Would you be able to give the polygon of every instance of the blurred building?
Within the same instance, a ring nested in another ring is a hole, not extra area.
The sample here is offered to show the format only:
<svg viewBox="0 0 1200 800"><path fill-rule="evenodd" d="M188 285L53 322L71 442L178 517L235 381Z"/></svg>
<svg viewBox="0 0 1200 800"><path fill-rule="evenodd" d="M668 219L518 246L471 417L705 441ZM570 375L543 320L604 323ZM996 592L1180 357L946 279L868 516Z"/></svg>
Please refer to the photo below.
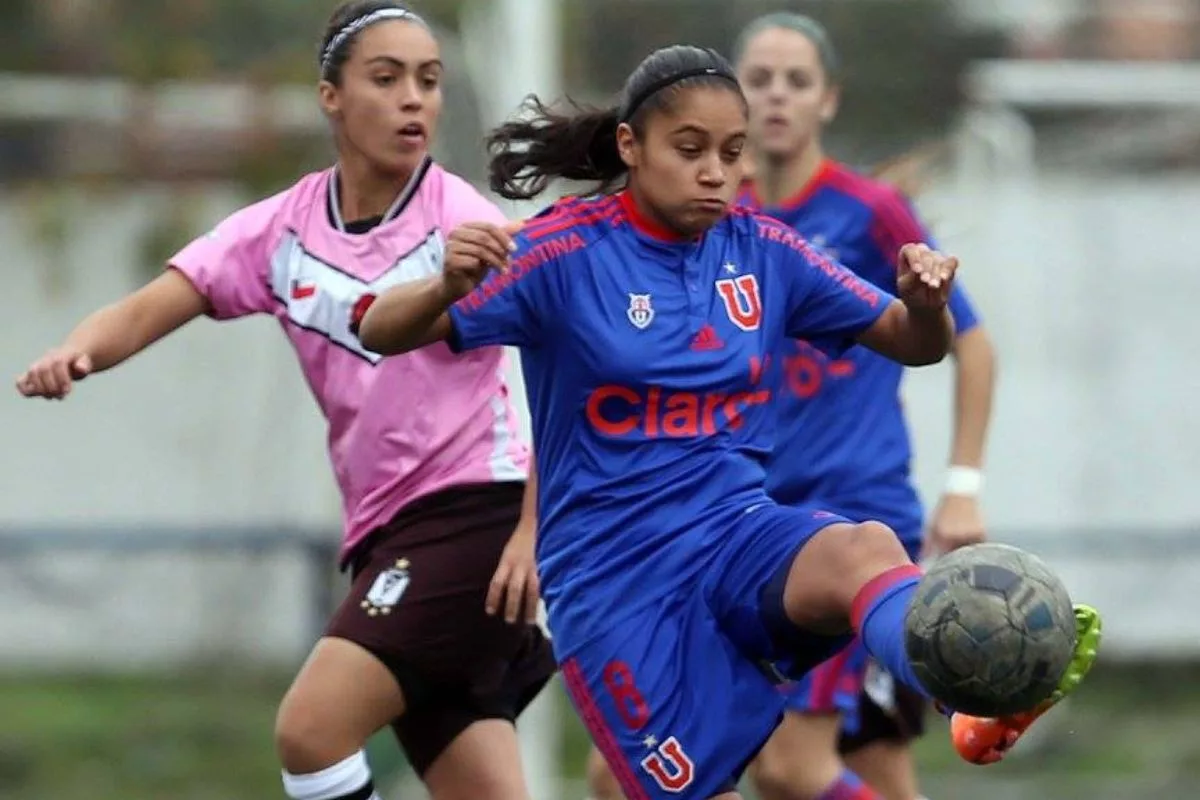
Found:
<svg viewBox="0 0 1200 800"><path fill-rule="evenodd" d="M956 5L963 19L973 24L1000 26L1008 33L1012 55L1019 58L1175 61L1200 57L1200 4L1195 0L1026 0L1008 0L999 4L993 0L958 0Z"/></svg>
<svg viewBox="0 0 1200 800"><path fill-rule="evenodd" d="M1051 3L1034 0L1013 0L1003 3L963 0L957 7L967 24L995 26L1003 30L1007 42L1003 59L971 66L964 82L970 113L992 128L994 135L1027 142L1028 157L1045 169L1068 169L1107 172L1200 170L1200 7L1198 0L1061 0Z"/></svg>

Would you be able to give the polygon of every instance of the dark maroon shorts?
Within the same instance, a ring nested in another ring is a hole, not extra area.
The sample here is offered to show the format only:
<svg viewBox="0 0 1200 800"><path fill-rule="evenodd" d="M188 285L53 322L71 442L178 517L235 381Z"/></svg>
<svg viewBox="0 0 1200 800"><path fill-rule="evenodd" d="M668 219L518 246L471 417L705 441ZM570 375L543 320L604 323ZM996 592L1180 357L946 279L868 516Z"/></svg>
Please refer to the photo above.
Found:
<svg viewBox="0 0 1200 800"><path fill-rule="evenodd" d="M882 707L865 691L861 695L858 708L859 720L858 730L851 736L843 732L839 738L838 749L843 754L853 753L871 744L883 741L904 744L923 735L925 728L924 720L927 704L924 698L914 690L895 682L889 709Z"/></svg>
<svg viewBox="0 0 1200 800"><path fill-rule="evenodd" d="M414 770L421 775L455 738L472 723L486 719L514 720L554 674L556 666L550 645L537 626L506 624L502 618L487 616L484 607L487 590L503 550L519 519L524 487L520 482L456 487L427 496L410 505L356 548L347 561L354 581L348 595L327 626L326 635L355 642L374 654L396 677L406 698L406 713L392 726Z"/></svg>

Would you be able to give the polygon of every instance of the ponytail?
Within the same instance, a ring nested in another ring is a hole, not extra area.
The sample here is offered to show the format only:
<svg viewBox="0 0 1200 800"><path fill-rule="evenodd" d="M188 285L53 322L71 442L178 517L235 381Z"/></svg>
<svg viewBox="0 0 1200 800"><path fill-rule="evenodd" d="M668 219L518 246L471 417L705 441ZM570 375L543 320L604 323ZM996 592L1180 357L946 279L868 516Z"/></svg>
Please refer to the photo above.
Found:
<svg viewBox="0 0 1200 800"><path fill-rule="evenodd" d="M935 141L918 146L875 165L868 173L870 177L893 186L906 196L914 199L928 186L938 163L944 159L947 147L943 142Z"/></svg>
<svg viewBox="0 0 1200 800"><path fill-rule="evenodd" d="M670 109L682 91L701 86L719 86L734 93L746 105L731 64L714 50L678 44L655 51L641 62L625 82L620 106L604 109L582 107L569 100L565 109L555 110L533 95L523 105L527 116L504 123L489 134L485 142L490 156L488 169L490 189L509 200L529 200L542 193L555 178L594 183L594 192L607 193L622 183L629 171L618 150L617 131L621 124L627 125L640 140L648 116Z"/></svg>
<svg viewBox="0 0 1200 800"><path fill-rule="evenodd" d="M523 107L529 115L502 124L488 135L486 144L490 157L488 168L490 188L502 197L512 200L528 200L540 195L555 178L595 183L595 192L609 192L625 176L627 169L618 152L616 134L619 122L619 111L616 107L605 109L582 107L569 100L567 110L554 110L535 96L529 96Z"/></svg>

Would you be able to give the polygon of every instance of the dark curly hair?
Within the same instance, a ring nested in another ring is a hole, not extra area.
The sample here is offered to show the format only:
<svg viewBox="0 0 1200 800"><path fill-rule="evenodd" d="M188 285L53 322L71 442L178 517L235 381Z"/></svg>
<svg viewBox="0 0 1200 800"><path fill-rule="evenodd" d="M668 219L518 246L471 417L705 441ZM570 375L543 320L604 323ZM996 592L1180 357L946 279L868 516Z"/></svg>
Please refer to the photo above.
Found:
<svg viewBox="0 0 1200 800"><path fill-rule="evenodd" d="M669 109L682 91L701 86L721 86L733 92L745 103L733 69L726 59L711 49L680 45L658 50L643 60L626 81L620 105L604 109L582 107L568 100L565 108L552 109L535 96L527 98L524 109L529 114L495 128L487 137L490 188L505 199L530 199L542 193L555 177L595 183L595 191L610 191L628 171L618 152L616 136L619 124L627 123L640 138L649 114Z"/></svg>

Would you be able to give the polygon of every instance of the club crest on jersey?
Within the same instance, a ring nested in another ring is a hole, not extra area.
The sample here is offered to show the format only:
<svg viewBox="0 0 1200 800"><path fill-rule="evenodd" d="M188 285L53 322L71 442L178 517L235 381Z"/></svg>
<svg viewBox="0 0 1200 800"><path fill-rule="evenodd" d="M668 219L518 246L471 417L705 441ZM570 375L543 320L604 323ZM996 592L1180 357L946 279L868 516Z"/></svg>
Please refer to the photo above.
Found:
<svg viewBox="0 0 1200 800"><path fill-rule="evenodd" d="M651 304L651 294L641 294L629 293L630 303L626 313L630 323L640 330L644 330L650 325L656 313Z"/></svg>
<svg viewBox="0 0 1200 800"><path fill-rule="evenodd" d="M271 256L270 280L272 293L285 312L287 320L298 329L324 337L331 343L374 365L380 363L383 357L364 348L356 335L357 326L372 299L394 286L439 274L442 268L444 243L438 230L433 229L410 250L399 256L391 267L373 279L360 277L306 250L297 232L288 230Z"/></svg>
<svg viewBox="0 0 1200 800"><path fill-rule="evenodd" d="M753 331L760 327L762 316L762 306L758 283L755 274L744 274L737 277L717 280L715 286L731 322L743 331Z"/></svg>

